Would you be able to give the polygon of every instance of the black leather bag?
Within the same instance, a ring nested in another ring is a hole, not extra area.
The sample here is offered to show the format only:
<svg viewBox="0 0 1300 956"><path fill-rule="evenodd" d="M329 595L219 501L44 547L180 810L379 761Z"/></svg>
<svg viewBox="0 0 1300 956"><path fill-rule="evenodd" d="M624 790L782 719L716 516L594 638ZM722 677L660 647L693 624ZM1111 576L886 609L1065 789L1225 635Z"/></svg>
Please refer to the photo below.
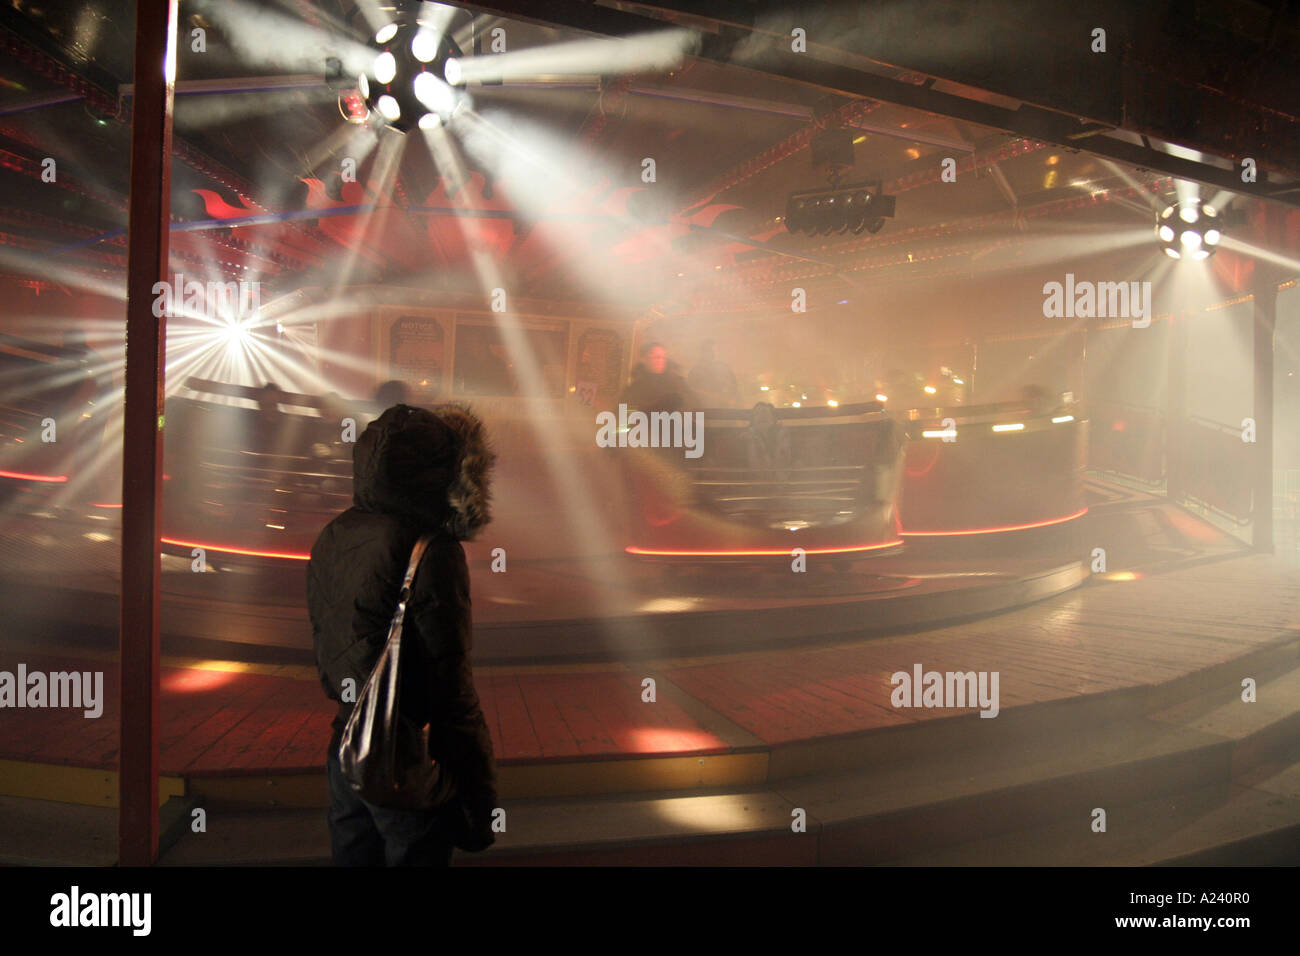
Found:
<svg viewBox="0 0 1300 956"><path fill-rule="evenodd" d="M404 615L413 579L431 537L422 536L414 546L384 649L360 694L342 735L339 756L342 772L352 789L365 801L386 808L427 810L445 807L454 799L454 787L444 767L428 755L428 725L420 727L399 712L401 649Z"/></svg>

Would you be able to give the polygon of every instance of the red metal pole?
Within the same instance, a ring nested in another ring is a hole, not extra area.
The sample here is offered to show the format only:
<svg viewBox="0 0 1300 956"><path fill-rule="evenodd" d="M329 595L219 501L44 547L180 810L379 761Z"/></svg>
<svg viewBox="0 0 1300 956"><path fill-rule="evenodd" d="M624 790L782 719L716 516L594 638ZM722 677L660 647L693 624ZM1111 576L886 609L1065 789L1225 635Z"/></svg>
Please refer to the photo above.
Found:
<svg viewBox="0 0 1300 956"><path fill-rule="evenodd" d="M129 211L123 477L120 663L119 865L146 866L156 862L159 837L159 627L160 535L165 319L153 316L154 284L167 279L171 149L177 0L136 0L136 16Z"/></svg>

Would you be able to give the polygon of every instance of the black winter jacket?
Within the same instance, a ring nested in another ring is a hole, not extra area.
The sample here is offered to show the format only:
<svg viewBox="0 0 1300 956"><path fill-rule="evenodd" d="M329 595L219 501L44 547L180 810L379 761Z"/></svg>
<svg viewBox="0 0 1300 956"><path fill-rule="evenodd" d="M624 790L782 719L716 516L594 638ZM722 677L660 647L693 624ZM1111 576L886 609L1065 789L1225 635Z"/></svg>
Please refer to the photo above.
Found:
<svg viewBox="0 0 1300 956"><path fill-rule="evenodd" d="M319 675L327 697L340 702L330 746L335 752L354 704L340 699L344 679L353 678L358 695L382 651L412 548L422 533L435 534L414 579L403 632L400 710L419 725L430 723L430 756L442 762L456 784L459 806L456 842L463 849L481 849L492 843L491 814L497 804L495 763L491 740L472 679L470 659L472 625L468 567L461 541L470 538L489 521L489 477L494 458L481 423L465 409L449 405L429 411L396 404L368 426L354 449L354 505L329 523L315 543L308 567L307 594Z"/></svg>

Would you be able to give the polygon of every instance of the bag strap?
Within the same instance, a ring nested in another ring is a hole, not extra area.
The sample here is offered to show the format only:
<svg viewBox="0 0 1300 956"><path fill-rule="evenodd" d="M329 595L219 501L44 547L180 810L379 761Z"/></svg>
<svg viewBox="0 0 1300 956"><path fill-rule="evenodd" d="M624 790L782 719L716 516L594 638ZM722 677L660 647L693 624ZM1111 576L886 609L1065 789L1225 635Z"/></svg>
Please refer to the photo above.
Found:
<svg viewBox="0 0 1300 956"><path fill-rule="evenodd" d="M399 642L403 624L406 607L413 579L424 554L433 536L427 534L421 536L414 545L399 595L398 605L390 626L389 641Z"/></svg>

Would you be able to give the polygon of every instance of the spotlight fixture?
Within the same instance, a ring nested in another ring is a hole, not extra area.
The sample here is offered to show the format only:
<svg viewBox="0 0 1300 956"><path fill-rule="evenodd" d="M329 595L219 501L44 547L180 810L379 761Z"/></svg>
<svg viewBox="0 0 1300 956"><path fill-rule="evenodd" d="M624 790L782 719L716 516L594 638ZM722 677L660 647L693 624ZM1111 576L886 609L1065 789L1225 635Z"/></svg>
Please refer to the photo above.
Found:
<svg viewBox="0 0 1300 956"><path fill-rule="evenodd" d="M1166 255L1173 259L1204 260L1216 252L1222 235L1222 228L1225 223L1218 209L1192 196L1166 208L1157 216L1156 233Z"/></svg>
<svg viewBox="0 0 1300 956"><path fill-rule="evenodd" d="M380 28L369 45L375 55L367 71L358 77L357 88L366 105L394 129L404 132L414 128L431 129L446 123L464 104L466 94L453 88L447 74L447 62L464 54L449 34L434 32L407 13L399 12L394 21Z"/></svg>
<svg viewBox="0 0 1300 956"><path fill-rule="evenodd" d="M875 234L883 227L885 219L893 217L895 212L895 197L881 194L879 184L860 183L817 190L792 193L788 198L784 222L788 232L812 235L825 235L850 232L860 234L864 231Z"/></svg>

